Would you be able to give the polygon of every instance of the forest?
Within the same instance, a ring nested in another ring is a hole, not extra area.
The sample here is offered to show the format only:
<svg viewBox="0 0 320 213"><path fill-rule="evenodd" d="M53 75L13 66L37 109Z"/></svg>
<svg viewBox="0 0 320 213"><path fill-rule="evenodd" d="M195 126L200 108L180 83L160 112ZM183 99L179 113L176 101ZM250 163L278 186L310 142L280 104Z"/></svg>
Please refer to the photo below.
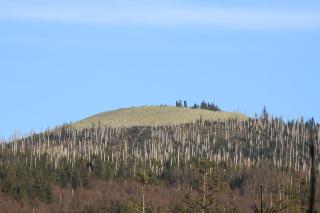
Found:
<svg viewBox="0 0 320 213"><path fill-rule="evenodd" d="M302 119L289 121L271 117L266 112L259 117L251 118L245 121L234 120L220 121L209 121L200 119L196 122L178 125L157 126L111 127L94 124L89 128L77 129L72 124L68 124L20 138L13 137L10 141L2 141L0 151L0 162L1 212L144 212L184 212L188 213L195 212L261 212L265 213L280 212L310 212L310 208L319 209L320 204L316 194L319 189L316 180L320 169L319 150L320 125L313 120L306 121Z"/></svg>

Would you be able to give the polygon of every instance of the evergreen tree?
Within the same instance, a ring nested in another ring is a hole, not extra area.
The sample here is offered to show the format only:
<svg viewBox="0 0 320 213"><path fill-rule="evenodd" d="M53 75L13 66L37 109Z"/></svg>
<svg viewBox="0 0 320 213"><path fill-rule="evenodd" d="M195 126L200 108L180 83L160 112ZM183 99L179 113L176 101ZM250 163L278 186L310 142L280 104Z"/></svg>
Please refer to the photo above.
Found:
<svg viewBox="0 0 320 213"><path fill-rule="evenodd" d="M190 108L195 109L199 108L199 104L198 106L196 103Z"/></svg>
<svg viewBox="0 0 320 213"><path fill-rule="evenodd" d="M100 158L96 158L95 160L94 169L95 176L102 179L105 178L105 170L104 165L101 159Z"/></svg>
<svg viewBox="0 0 320 213"><path fill-rule="evenodd" d="M67 186L68 180L67 171L66 173L65 169L63 169L60 171L59 182L62 188L65 188Z"/></svg>
<svg viewBox="0 0 320 213"><path fill-rule="evenodd" d="M266 106L264 106L262 111L260 119L261 118L263 120L267 121L269 116L267 111Z"/></svg>
<svg viewBox="0 0 320 213"><path fill-rule="evenodd" d="M207 213L211 212L214 199L214 193L215 193L219 190L218 188L219 178L212 174L210 174L210 170L212 169L212 163L207 159L203 159L199 161L199 165L196 167L196 171L198 171L202 180L198 181L202 183L202 187L198 188L198 192L200 193L200 198L196 199L192 199L191 195L187 193L186 195L185 193L185 199L184 201L187 205L187 212L196 212Z"/></svg>
<svg viewBox="0 0 320 213"><path fill-rule="evenodd" d="M146 182L147 184L148 178L144 172L138 172L135 179L140 183L141 187L141 191L142 199L141 206L139 206L137 210L139 211L137 212L145 213L146 207L145 196L144 189Z"/></svg>
<svg viewBox="0 0 320 213"><path fill-rule="evenodd" d="M200 108L203 109L208 109L208 106L206 102L204 101L202 101L200 105Z"/></svg>
<svg viewBox="0 0 320 213"><path fill-rule="evenodd" d="M182 107L182 102L183 101L180 100L176 101L176 107Z"/></svg>
<svg viewBox="0 0 320 213"><path fill-rule="evenodd" d="M187 102L188 101L184 100L184 108L187 108L188 107Z"/></svg>
<svg viewBox="0 0 320 213"><path fill-rule="evenodd" d="M316 176L315 157L315 150L314 141L316 141L318 140L316 136L317 134L317 133L314 128L314 120L310 121L313 123L310 133L310 149L309 147L311 165L310 174L311 175L310 180L310 187L309 204L308 213L314 213L315 211L316 192Z"/></svg>
<svg viewBox="0 0 320 213"><path fill-rule="evenodd" d="M81 176L78 170L75 168L75 170L72 175L72 177L71 184L73 189L75 189L81 186L82 184Z"/></svg>

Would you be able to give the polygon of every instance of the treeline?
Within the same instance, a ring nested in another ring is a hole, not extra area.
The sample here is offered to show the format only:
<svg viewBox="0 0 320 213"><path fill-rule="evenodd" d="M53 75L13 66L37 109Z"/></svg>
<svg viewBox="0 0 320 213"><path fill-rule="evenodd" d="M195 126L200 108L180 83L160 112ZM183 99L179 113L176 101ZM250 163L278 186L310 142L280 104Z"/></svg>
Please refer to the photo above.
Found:
<svg viewBox="0 0 320 213"><path fill-rule="evenodd" d="M189 108L194 109L204 109L214 111L221 111L221 110L214 102L210 102L202 101L200 104L194 103L195 104L189 107ZM177 107L181 107L188 108L188 103L187 102L185 99L183 102L183 104L181 100L177 100L175 106Z"/></svg>

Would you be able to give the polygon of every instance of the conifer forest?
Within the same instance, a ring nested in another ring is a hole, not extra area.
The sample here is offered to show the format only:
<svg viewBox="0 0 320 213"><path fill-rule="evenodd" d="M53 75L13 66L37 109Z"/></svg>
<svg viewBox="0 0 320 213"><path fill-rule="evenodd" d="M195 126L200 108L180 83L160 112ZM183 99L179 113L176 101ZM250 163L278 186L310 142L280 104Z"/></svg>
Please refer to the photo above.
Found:
<svg viewBox="0 0 320 213"><path fill-rule="evenodd" d="M320 208L318 179L320 168L320 160L318 155L320 147L320 126L312 120L306 121L302 119L286 121L263 114L262 116L243 120L210 121L201 119L195 122L178 125L151 126L114 127L93 123L90 128L77 129L71 123L38 133L31 134L26 137L16 138L1 143L0 152L0 162L1 212L126 212L170 212L174 213L183 212L189 213L196 212L204 213L219 212L255 212L259 213L284 212L290 213L301 212L313 212Z"/></svg>

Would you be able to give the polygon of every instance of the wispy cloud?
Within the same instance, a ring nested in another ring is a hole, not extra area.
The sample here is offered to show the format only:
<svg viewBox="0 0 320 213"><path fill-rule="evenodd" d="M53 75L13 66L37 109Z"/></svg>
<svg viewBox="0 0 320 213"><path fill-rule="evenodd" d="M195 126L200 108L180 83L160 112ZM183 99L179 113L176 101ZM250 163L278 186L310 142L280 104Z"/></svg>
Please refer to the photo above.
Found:
<svg viewBox="0 0 320 213"><path fill-rule="evenodd" d="M34 5L19 7L0 7L0 20L37 21L45 21L62 22L84 24L124 25L154 26L167 27L195 27L199 26L210 27L220 27L230 29L266 30L281 29L297 30L310 29L320 29L320 11L311 11L264 9L230 8L210 6L204 7L203 6L165 3L128 3L104 5L100 7L91 5L87 6L40 6Z"/></svg>

